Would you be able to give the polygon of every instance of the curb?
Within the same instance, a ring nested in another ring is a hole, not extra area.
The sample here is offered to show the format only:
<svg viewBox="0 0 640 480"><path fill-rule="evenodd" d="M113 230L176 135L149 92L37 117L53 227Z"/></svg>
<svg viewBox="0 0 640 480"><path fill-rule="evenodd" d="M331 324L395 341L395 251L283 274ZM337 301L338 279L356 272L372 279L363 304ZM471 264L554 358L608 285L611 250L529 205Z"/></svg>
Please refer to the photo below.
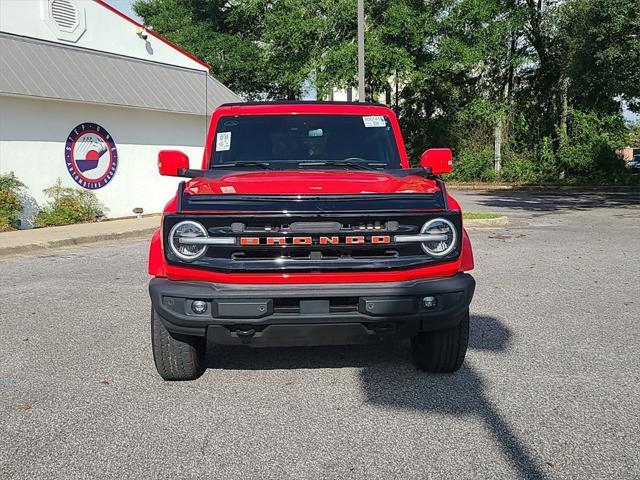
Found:
<svg viewBox="0 0 640 480"><path fill-rule="evenodd" d="M640 186L611 185L552 185L554 184L547 185L543 184L537 185L523 185L501 184L457 184L452 182L447 184L447 189L453 191L519 191L542 192L603 192L640 192Z"/></svg>
<svg viewBox="0 0 640 480"><path fill-rule="evenodd" d="M508 216L502 216L497 218L487 219L479 219L463 220L463 224L465 228L470 228L493 227L502 227L508 225L509 221Z"/></svg>
<svg viewBox="0 0 640 480"><path fill-rule="evenodd" d="M157 227L138 230L83 236L45 242L30 243L14 247L0 247L0 258L12 255L30 253L69 246L87 244L104 241L124 239L143 238L149 236L155 231Z"/></svg>

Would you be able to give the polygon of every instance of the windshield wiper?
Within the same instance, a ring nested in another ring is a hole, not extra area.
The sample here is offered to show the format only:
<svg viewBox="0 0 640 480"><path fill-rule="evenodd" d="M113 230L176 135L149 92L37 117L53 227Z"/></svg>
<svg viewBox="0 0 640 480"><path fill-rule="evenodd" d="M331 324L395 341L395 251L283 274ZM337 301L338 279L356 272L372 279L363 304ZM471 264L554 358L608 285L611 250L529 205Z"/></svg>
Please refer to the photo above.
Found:
<svg viewBox="0 0 640 480"><path fill-rule="evenodd" d="M316 166L346 167L357 169L366 170L378 170L372 167L367 164L363 163L346 160L342 161L327 161L305 162L299 162L299 167Z"/></svg>
<svg viewBox="0 0 640 480"><path fill-rule="evenodd" d="M268 163L264 162L230 162L226 163L220 163L214 164L209 167L212 169L223 169L227 168L248 167L257 167L266 170L271 170L273 169Z"/></svg>

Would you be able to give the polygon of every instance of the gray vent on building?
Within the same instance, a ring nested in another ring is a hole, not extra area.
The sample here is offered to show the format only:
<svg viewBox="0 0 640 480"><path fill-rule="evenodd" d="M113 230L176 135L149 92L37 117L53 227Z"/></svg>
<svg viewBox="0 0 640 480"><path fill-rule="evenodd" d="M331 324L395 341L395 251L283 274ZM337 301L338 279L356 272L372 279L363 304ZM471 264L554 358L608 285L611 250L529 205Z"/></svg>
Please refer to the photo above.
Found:
<svg viewBox="0 0 640 480"><path fill-rule="evenodd" d="M50 5L50 14L52 18L61 30L68 31L72 31L78 24L78 19L79 15L75 3L70 0L51 0Z"/></svg>

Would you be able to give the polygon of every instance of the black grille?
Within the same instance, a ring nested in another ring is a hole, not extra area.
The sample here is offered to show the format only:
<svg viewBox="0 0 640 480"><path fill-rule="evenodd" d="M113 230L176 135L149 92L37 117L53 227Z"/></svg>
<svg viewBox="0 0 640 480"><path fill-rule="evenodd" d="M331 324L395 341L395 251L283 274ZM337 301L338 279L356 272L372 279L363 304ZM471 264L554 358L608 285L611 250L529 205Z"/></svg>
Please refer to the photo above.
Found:
<svg viewBox="0 0 640 480"><path fill-rule="evenodd" d="M318 299L282 298L273 298L273 312L279 314L297 314L301 313L300 303L309 300L316 300ZM359 297L335 297L326 300L329 302L329 313L337 313L358 312Z"/></svg>
<svg viewBox="0 0 640 480"><path fill-rule="evenodd" d="M459 255L459 246L445 258L430 258L422 249L420 243L394 243L394 235L416 235L427 220L436 216L450 219L460 234L461 223L459 212L450 211L433 213L422 212L418 213L397 212L392 214L383 212L353 213L289 213L253 215L239 214L232 216L228 214L179 214L166 216L164 220L165 245L168 245L167 236L173 225L183 220L193 220L203 224L211 237L233 237L236 245L223 245L209 246L204 256L188 264L198 268L240 272L299 271L381 270L409 268L431 263L451 260ZM185 265L169 249L165 247L165 254L169 263ZM347 244L348 238L364 239L363 243ZM293 245L294 238L305 239L305 244ZM242 246L241 239L251 239L252 244ZM374 244L376 238L382 242ZM267 241L276 242L268 246Z"/></svg>

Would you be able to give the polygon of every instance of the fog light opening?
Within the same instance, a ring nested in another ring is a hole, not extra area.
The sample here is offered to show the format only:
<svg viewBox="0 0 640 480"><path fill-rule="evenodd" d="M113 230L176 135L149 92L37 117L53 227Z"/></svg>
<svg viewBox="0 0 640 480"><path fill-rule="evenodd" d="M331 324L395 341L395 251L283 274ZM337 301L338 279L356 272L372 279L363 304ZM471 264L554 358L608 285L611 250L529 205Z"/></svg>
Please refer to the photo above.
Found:
<svg viewBox="0 0 640 480"><path fill-rule="evenodd" d="M199 300L194 300L191 305L191 308L194 313L198 314L202 314L206 312L207 308L207 304L205 301Z"/></svg>
<svg viewBox="0 0 640 480"><path fill-rule="evenodd" d="M437 301L436 297L432 296L427 296L423 298L423 304L426 309L432 309L436 307L437 307Z"/></svg>

